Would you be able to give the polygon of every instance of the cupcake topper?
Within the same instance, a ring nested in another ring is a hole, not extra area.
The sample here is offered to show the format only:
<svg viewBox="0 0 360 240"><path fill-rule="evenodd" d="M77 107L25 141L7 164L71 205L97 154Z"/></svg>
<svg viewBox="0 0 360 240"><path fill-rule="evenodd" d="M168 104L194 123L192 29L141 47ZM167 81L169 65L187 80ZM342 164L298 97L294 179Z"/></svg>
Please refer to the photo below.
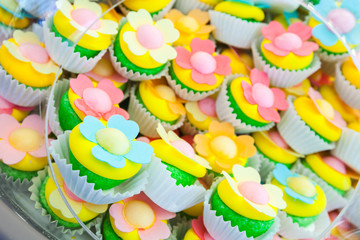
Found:
<svg viewBox="0 0 360 240"><path fill-rule="evenodd" d="M195 233L199 238L201 240L215 240L208 232L204 225L203 216L200 216L196 219L191 220L191 225Z"/></svg>
<svg viewBox="0 0 360 240"><path fill-rule="evenodd" d="M210 96L196 102L187 102L185 106L186 110L193 116L196 121L205 121L208 117L213 118L217 118L216 109L215 105L216 101L217 100Z"/></svg>
<svg viewBox="0 0 360 240"><path fill-rule="evenodd" d="M34 107L24 107L18 106L8 101L0 96L0 114L7 114L11 115L13 111L13 108L18 109L20 111L30 111L34 109Z"/></svg>

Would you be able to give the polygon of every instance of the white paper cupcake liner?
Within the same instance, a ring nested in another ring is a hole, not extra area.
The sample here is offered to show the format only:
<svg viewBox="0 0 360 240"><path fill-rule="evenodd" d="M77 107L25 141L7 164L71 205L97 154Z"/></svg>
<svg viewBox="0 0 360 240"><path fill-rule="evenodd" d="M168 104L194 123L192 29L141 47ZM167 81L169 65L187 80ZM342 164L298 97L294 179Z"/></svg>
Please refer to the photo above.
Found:
<svg viewBox="0 0 360 240"><path fill-rule="evenodd" d="M263 181L267 181L266 180L270 173L274 170L276 166L274 162L269 161L269 159L268 159L261 154L257 153L258 159L259 157L260 164L260 168L259 173Z"/></svg>
<svg viewBox="0 0 360 240"><path fill-rule="evenodd" d="M359 146L360 140L360 133L353 130L352 129L344 128L342 131L341 136L339 140L336 145L335 149L331 150L332 155L333 155L340 159L344 162L349 166L358 172L360 172L360 150Z"/></svg>
<svg viewBox="0 0 360 240"><path fill-rule="evenodd" d="M360 228L360 216L359 212L360 206L360 196L358 192L356 198L347 211L346 210L345 217L347 220L358 228ZM353 194L355 194L354 192Z"/></svg>
<svg viewBox="0 0 360 240"><path fill-rule="evenodd" d="M202 2L198 0L177 0L175 3L175 8L182 12L184 14L188 14L191 10L195 9L199 9L203 11L206 11L213 8L209 5Z"/></svg>
<svg viewBox="0 0 360 240"><path fill-rule="evenodd" d="M332 150L335 146L334 142L327 143L323 140L317 135L311 129L300 117L297 113L292 102L294 98L290 96L287 100L289 104L289 107L287 111L283 112L281 119L277 126L278 130L280 134L292 149L301 154L305 155L327 150Z"/></svg>
<svg viewBox="0 0 360 240"><path fill-rule="evenodd" d="M253 240L251 239L260 240L271 240L278 231L280 227L280 225L278 217L275 217L275 220L273 224L268 230L268 231L256 238L251 237L247 237L245 231L241 232L239 231L238 227L232 227L230 221L224 221L223 216L217 216L215 210L211 210L210 200L214 191L219 183L220 183L222 179L220 179L215 183L214 183L210 190L208 190L205 196L204 207L204 224L207 230L212 237L217 240L228 240L232 239L241 240Z"/></svg>
<svg viewBox="0 0 360 240"><path fill-rule="evenodd" d="M152 17L154 21L157 21L164 17L166 13L170 11L170 10L173 6L175 4L175 0L171 0L168 5L167 5L161 10L158 13L153 15ZM124 16L128 16L126 15L132 10L127 9L123 4L120 4L119 7L121 11L124 15Z"/></svg>
<svg viewBox="0 0 360 240"><path fill-rule="evenodd" d="M63 134L63 130L60 125L59 120L59 108L61 100L62 97L69 88L69 80L65 79L63 80L58 80L54 86L54 93L53 98L49 99L48 104L50 105L49 108L49 124L52 131L56 136Z"/></svg>
<svg viewBox="0 0 360 240"><path fill-rule="evenodd" d="M343 60L349 57L349 53L337 54L330 54L327 52L321 49L320 49L316 52L322 61L335 63Z"/></svg>
<svg viewBox="0 0 360 240"><path fill-rule="evenodd" d="M70 131L66 131L63 135L58 136L58 140L53 140L49 150L57 165L64 180L70 191L85 201L95 204L108 204L116 202L137 194L144 190L148 180L148 174L145 166L133 177L117 186L108 190L94 189L94 183L87 183L87 176L79 176L79 170L72 170L72 165L69 161L69 139Z"/></svg>
<svg viewBox="0 0 360 240"><path fill-rule="evenodd" d="M184 187L181 185L176 185L176 180L171 177L171 172L166 169L166 165L162 164L160 159L156 158L155 157L149 167L149 178L148 183L144 191L147 196L155 203L162 208L168 211L173 212L179 212L183 210L191 207L203 201L206 190L197 180L193 185Z"/></svg>
<svg viewBox="0 0 360 240"><path fill-rule="evenodd" d="M5 182L6 182L5 184L9 184L13 187L17 189L24 189L24 190L28 189L31 185L31 181L27 179L20 180L22 179L19 178L15 179L14 178L13 176L10 176L0 168L0 177L1 177L0 181ZM3 184L5 183L1 183Z"/></svg>
<svg viewBox="0 0 360 240"><path fill-rule="evenodd" d="M303 165L302 165L300 161L298 161L292 168L295 172L305 176L311 179L321 187L321 188L324 192L326 196L327 201L326 210L329 211L342 208L346 206L347 202L348 202L346 198L337 193L332 187L317 175L309 169Z"/></svg>
<svg viewBox="0 0 360 240"><path fill-rule="evenodd" d="M255 41L253 41L252 46L252 51L255 67L259 70L266 72L270 80L270 85L277 87L284 88L295 86L303 81L315 72L321 67L321 63L319 57L315 54L312 62L308 68L301 70L291 70L279 68L276 67L266 63L262 56L260 52L260 47L262 39L261 37Z"/></svg>
<svg viewBox="0 0 360 240"><path fill-rule="evenodd" d="M230 122L233 126L235 128L235 132L239 134L244 133L249 133L259 131L264 131L268 130L274 126L274 122L270 122L270 123L262 127L260 127L252 126L242 122L239 118L238 120L237 117L235 113L233 113L233 109L230 107L230 103L229 99L227 95L227 86L230 85L231 81L224 81L220 89L216 102L216 109L217 115L220 121L223 121Z"/></svg>
<svg viewBox="0 0 360 240"><path fill-rule="evenodd" d="M25 107L36 106L47 99L51 87L44 89L36 89L36 90L21 83L10 75L0 66L0 96L1 96L10 102L15 104L21 106Z"/></svg>
<svg viewBox="0 0 360 240"><path fill-rule="evenodd" d="M14 30L13 28L0 25L0 45L1 45L3 41L8 39L12 37L12 34Z"/></svg>
<svg viewBox="0 0 360 240"><path fill-rule="evenodd" d="M62 42L62 39L59 37L55 37L55 34L51 31L51 27L53 23L53 18L49 16L43 24L44 36L45 46L48 53L52 60L59 65L62 65L65 70L75 73L85 73L91 71L106 52L106 50L101 51L98 55L93 58L87 59L85 56L81 57L79 52L75 52L75 46L69 46L69 42Z"/></svg>
<svg viewBox="0 0 360 240"><path fill-rule="evenodd" d="M184 135L189 135L193 136L197 134L198 132L199 134L199 130L195 127L186 119L180 129L181 133Z"/></svg>
<svg viewBox="0 0 360 240"><path fill-rule="evenodd" d="M130 93L130 101L129 105L128 112L130 116L130 120L132 120L138 123L140 129L140 133L148 137L155 138L159 137L156 129L159 122L164 127L166 131L174 130L179 128L182 126L185 119L185 115L180 117L175 124L172 125L161 121L144 108L136 97L135 93L137 86L132 86Z"/></svg>
<svg viewBox="0 0 360 240"><path fill-rule="evenodd" d="M340 97L345 103L354 108L359 109L360 109L360 89L357 88L348 81L346 80L341 71L341 68L342 62L338 62L335 67L335 84L334 84L336 91Z"/></svg>
<svg viewBox="0 0 360 240"><path fill-rule="evenodd" d="M35 208L41 210L41 214L44 218L48 219L49 224L46 226L49 232L60 233L64 238L65 239L69 239L73 236L77 238L81 236L84 232L84 230L80 225L79 228L73 229L67 228L58 224L58 221L52 219L50 214L42 207L40 200L40 193L43 182L48 175L48 166L46 168L38 172L38 176L32 179L31 184L32 184L28 189L31 194L30 199L35 202ZM100 226L102 219L103 215L100 215L86 224L85 225L89 228L96 225ZM95 234L99 237L102 235Z"/></svg>
<svg viewBox="0 0 360 240"><path fill-rule="evenodd" d="M19 7L23 9L32 15L38 18L44 18L48 16L54 11L56 10L55 1L56 0L18 0Z"/></svg>
<svg viewBox="0 0 360 240"><path fill-rule="evenodd" d="M261 161L258 155L256 153L255 155L249 158L248 159L247 165L245 166L250 167L251 167L257 170L258 172L260 169L261 165Z"/></svg>
<svg viewBox="0 0 360 240"><path fill-rule="evenodd" d="M175 91L176 95L185 100L190 101L198 101L203 99L217 92L220 88L220 86L215 89L209 91L203 92L197 92L189 91L188 89L184 88L181 87L181 85L176 83L176 80L173 80L167 73L166 78L166 79L170 87Z"/></svg>
<svg viewBox="0 0 360 240"><path fill-rule="evenodd" d="M319 216L317 220L313 223L312 227L300 227L298 223L294 223L291 217L288 217L286 213L282 211L278 211L278 216L280 219L280 227L279 234L286 238L291 239L311 239L315 238L321 234L330 224L330 220L328 215L326 211L323 211Z"/></svg>

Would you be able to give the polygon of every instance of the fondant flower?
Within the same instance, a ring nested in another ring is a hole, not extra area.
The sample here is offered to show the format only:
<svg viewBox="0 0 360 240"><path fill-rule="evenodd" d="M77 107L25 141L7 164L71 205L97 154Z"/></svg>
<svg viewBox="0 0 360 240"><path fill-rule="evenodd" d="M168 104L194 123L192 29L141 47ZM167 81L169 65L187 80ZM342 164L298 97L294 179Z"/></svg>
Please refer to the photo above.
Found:
<svg viewBox="0 0 360 240"><path fill-rule="evenodd" d="M243 197L245 201L258 211L267 215L271 217L275 217L277 213L273 208L283 209L286 207L286 203L283 199L283 193L280 188L274 185L270 184L266 184L262 185L259 173L253 168L249 167L244 167L240 165L234 165L233 170L234 180L227 172L223 171L223 173L226 178L232 189L238 196Z"/></svg>
<svg viewBox="0 0 360 240"><path fill-rule="evenodd" d="M346 123L342 118L339 112L338 112L333 108L331 104L324 99L323 98L321 94L310 87L308 93L309 96L313 102L320 113L331 123L335 126L339 128L343 128L346 127Z"/></svg>
<svg viewBox="0 0 360 240"><path fill-rule="evenodd" d="M6 47L10 54L18 60L26 63L30 63L34 70L43 74L57 74L59 68L50 58L47 52L43 43L41 43L39 39L35 33L31 32L24 32L20 30L16 30L13 34L13 40L7 40L2 43ZM51 85L50 81L47 85Z"/></svg>
<svg viewBox="0 0 360 240"><path fill-rule="evenodd" d="M13 117L9 115L5 114L0 114L0 136L0 158L5 164L10 165L16 164L25 158L28 153L31 157L40 158L46 157L46 150L44 134L45 124L44 119L43 121L39 115L30 115L25 118L21 124Z"/></svg>
<svg viewBox="0 0 360 240"><path fill-rule="evenodd" d="M148 53L155 61L159 63L164 64L169 60L176 58L176 52L171 44L179 38L179 32L175 29L173 24L170 20L166 19L162 19L154 23L150 14L144 9L141 9L137 12L128 12L127 19L130 25L135 31L128 31L123 34L123 39L127 44L129 48L132 53L138 56L142 56Z"/></svg>
<svg viewBox="0 0 360 240"><path fill-rule="evenodd" d="M268 25L262 28L262 34L264 38L269 40L272 42L264 44L264 48L269 51L279 56L286 56L291 53L292 53L298 56L307 56L309 55L318 49L318 45L316 43L307 41L311 36L312 32L312 28L303 24L302 22L296 22L290 25L286 31L278 21L271 21Z"/></svg>
<svg viewBox="0 0 360 240"><path fill-rule="evenodd" d="M112 116L116 114L118 115L122 115L125 119L129 119L129 114L124 110L118 107L118 103L119 104L123 98L123 92L119 89L115 87L113 83L109 79L105 79L98 83L96 88L90 79L86 75L80 74L76 79L71 79L69 83L71 88L74 93L80 97L74 101L75 106L86 115L94 116L100 120L102 116L106 121Z"/></svg>
<svg viewBox="0 0 360 240"><path fill-rule="evenodd" d="M55 3L58 9L69 21L72 27L73 27L82 33L84 32L88 35L95 38L99 38L99 33L102 34L113 35L117 33L118 24L112 20L100 19L102 16L102 10L99 4L92 2L88 0L75 0L73 6L69 1L65 0L59 0ZM90 26L91 26L87 31L86 29Z"/></svg>
<svg viewBox="0 0 360 240"><path fill-rule="evenodd" d="M358 0L343 0L339 8L334 0L321 0L318 4L314 6L314 9L334 27L338 33L344 37L349 44L360 44L360 13L359 9L360 1ZM313 36L326 46L331 46L335 45L338 41L338 39L334 33L330 30L327 27L320 19L313 15L315 19L321 22L313 28Z"/></svg>
<svg viewBox="0 0 360 240"><path fill-rule="evenodd" d="M18 106L8 101L0 96L0 114L7 114L11 115L12 114L14 109L16 109L20 111L26 112L30 111L34 109L34 107L24 107Z"/></svg>
<svg viewBox="0 0 360 240"><path fill-rule="evenodd" d="M185 106L186 109L188 113L192 115L195 120L200 122L204 121L208 118L210 118L213 120L217 120L216 107L215 105L217 100L210 96L196 102L187 102Z"/></svg>
<svg viewBox="0 0 360 240"><path fill-rule="evenodd" d="M172 21L175 27L180 33L179 40L175 41L173 45L189 45L192 39L196 37L204 40L208 39L210 32L216 28L210 25L205 25L210 21L209 13L205 11L202 11L198 9L194 9L189 12L188 15L183 15L178 9L173 9L165 15L165 19L166 18Z"/></svg>
<svg viewBox="0 0 360 240"><path fill-rule="evenodd" d="M285 98L285 93L278 88L269 88L269 80L267 74L263 72L256 69L252 69L250 73L251 86L247 81L242 81L241 84L245 98L249 104L258 106L257 110L261 117L268 121L280 122L280 116L277 110L287 110L288 104Z"/></svg>
<svg viewBox="0 0 360 240"><path fill-rule="evenodd" d="M201 165L206 168L211 169L211 168L208 162L204 159L196 154L192 146L186 141L180 138L175 132L171 131L166 132L166 131L163 126L159 123L158 124L157 131L159 135L166 143L174 148L179 152L187 157L191 159L195 162Z"/></svg>
<svg viewBox="0 0 360 240"><path fill-rule="evenodd" d="M142 192L141 193L132 197L125 199L122 201L114 204L110 207L109 212L111 217L114 221L114 226L118 231L126 233L137 231L139 239L143 240L166 239L170 236L171 232L168 225L166 220L174 218L176 215L175 213L169 212L161 208L153 202Z"/></svg>
<svg viewBox="0 0 360 240"><path fill-rule="evenodd" d="M247 135L236 136L233 126L229 122L224 122L220 123L216 121L212 121L209 127L209 132L205 134L198 134L194 136L195 149L199 155L205 158L209 163L213 170L220 173L223 169L224 171L231 172L233 165L238 164L245 165L248 157L254 156L256 152L256 149L254 145L254 139Z"/></svg>
<svg viewBox="0 0 360 240"><path fill-rule="evenodd" d="M152 157L153 151L152 147L148 144L140 141L133 141L139 132L139 126L133 121L124 119L123 116L118 115L114 115L109 118L106 128L101 121L91 116L87 116L84 118L84 122L79 125L79 129L82 135L88 140L96 144L92 149L91 152L94 157L100 161L105 162L115 168L123 168L126 164L127 160L139 164L145 164L150 163Z"/></svg>
<svg viewBox="0 0 360 240"><path fill-rule="evenodd" d="M176 62L181 68L188 69L192 69L191 76L192 80L200 84L205 84L212 85L216 84L216 78L215 74L222 75L226 75L231 74L230 59L228 56L220 55L216 55L215 51L215 47L214 43L210 40L202 40L198 38L194 38L191 42L190 47L191 51L183 47L177 47L176 49L177 53Z"/></svg>
<svg viewBox="0 0 360 240"><path fill-rule="evenodd" d="M79 198L73 193L69 190L64 181L56 164L54 163L52 164L56 179L63 194L73 210L77 215L83 210L88 211L99 214L104 213L107 209L108 205L106 204L102 205L98 205L86 202ZM51 206L56 209L60 211L63 216L69 219L73 219L74 218L69 209L66 205L61 196L59 192L56 188L50 193L48 201ZM49 168L48 173L52 180L55 180L51 173Z"/></svg>
<svg viewBox="0 0 360 240"><path fill-rule="evenodd" d="M316 184L306 177L296 173L292 173L285 165L281 164L277 164L275 169L273 171L273 176L281 185L286 186L284 190L288 195L296 200L299 200L305 203L309 204L313 204L316 199L317 194L315 189Z"/></svg>
<svg viewBox="0 0 360 240"><path fill-rule="evenodd" d="M196 219L191 220L191 224L192 228L195 233L199 238L201 240L215 240L208 232L204 225L203 218L203 216L200 216Z"/></svg>

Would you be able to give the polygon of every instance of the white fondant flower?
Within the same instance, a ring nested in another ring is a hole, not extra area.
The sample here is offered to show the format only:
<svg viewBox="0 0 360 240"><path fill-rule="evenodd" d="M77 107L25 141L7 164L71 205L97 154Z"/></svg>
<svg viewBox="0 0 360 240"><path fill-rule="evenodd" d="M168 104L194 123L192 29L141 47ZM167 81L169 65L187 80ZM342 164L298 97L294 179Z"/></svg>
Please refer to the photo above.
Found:
<svg viewBox="0 0 360 240"><path fill-rule="evenodd" d="M141 9L137 12L131 12L127 15L127 19L130 25L135 31L128 31L123 34L123 40L127 43L128 47L132 53L138 56L142 56L149 52L150 56L156 61L160 63L165 64L169 60L176 58L177 54L175 49L170 45L179 38L179 32L175 29L173 24L170 20L166 19L162 19L154 23L150 15L145 9Z"/></svg>

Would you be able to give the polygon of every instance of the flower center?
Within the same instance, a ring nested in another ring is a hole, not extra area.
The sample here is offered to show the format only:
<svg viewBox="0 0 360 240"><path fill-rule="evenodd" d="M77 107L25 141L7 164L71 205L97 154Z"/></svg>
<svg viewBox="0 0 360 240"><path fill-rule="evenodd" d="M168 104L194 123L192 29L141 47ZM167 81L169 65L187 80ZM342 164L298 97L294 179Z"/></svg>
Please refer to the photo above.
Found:
<svg viewBox="0 0 360 240"><path fill-rule="evenodd" d="M99 145L107 151L115 155L123 155L129 152L131 146L129 141L125 135L119 130L114 128L105 128L98 130L96 133L96 140Z"/></svg>
<svg viewBox="0 0 360 240"><path fill-rule="evenodd" d="M112 106L113 108L112 102L109 96L104 90L95 88L88 88L83 91L83 98L86 104L91 108L97 112L101 113L105 113L111 110Z"/></svg>
<svg viewBox="0 0 360 240"><path fill-rule="evenodd" d="M101 24L99 20L97 20L98 18L98 16L92 11L88 9L84 8L80 8L71 11L71 18L78 24L85 28L87 28L94 22L95 22L90 28L91 30L95 30L100 28L101 26Z"/></svg>
<svg viewBox="0 0 360 240"><path fill-rule="evenodd" d="M196 158L195 157L195 152L192 146L184 140L180 140L182 139L174 141L173 142L172 140L171 145L177 149L182 153L192 159Z"/></svg>
<svg viewBox="0 0 360 240"><path fill-rule="evenodd" d="M77 202L86 202L84 201L78 197L68 189L67 185L64 183L64 190L67 196L71 199Z"/></svg>
<svg viewBox="0 0 360 240"><path fill-rule="evenodd" d="M294 33L291 33L287 32L275 38L274 43L278 48L288 51L291 51L299 49L302 45L302 41L300 37Z"/></svg>
<svg viewBox="0 0 360 240"><path fill-rule="evenodd" d="M329 12L326 18L334 27L340 34L344 34L349 32L355 27L356 23L356 19L354 15L349 11L345 9L335 9Z"/></svg>
<svg viewBox="0 0 360 240"><path fill-rule="evenodd" d="M46 64L50 60L49 56L47 52L44 48L37 44L29 43L23 43L19 45L19 50L22 55L29 60L36 63L42 64Z"/></svg>
<svg viewBox="0 0 360 240"><path fill-rule="evenodd" d="M216 100L210 97L208 97L199 101L198 102L198 106L201 112L208 116L212 117L216 117L217 116L216 111Z"/></svg>
<svg viewBox="0 0 360 240"><path fill-rule="evenodd" d="M332 120L333 118L334 120L335 112L331 104L325 100L323 99L317 99L315 100L317 104L320 109L321 114L328 119Z"/></svg>
<svg viewBox="0 0 360 240"><path fill-rule="evenodd" d="M133 200L126 203L124 209L124 216L128 224L132 226L137 229L145 229L151 227L155 221L156 216L153 210L150 205L145 202L137 200Z"/></svg>
<svg viewBox="0 0 360 240"><path fill-rule="evenodd" d="M251 181L247 181L249 182L244 182L238 185L238 189L241 194L247 199L253 203L263 205L268 203L270 199L269 195L265 188L259 183Z"/></svg>
<svg viewBox="0 0 360 240"><path fill-rule="evenodd" d="M286 182L289 187L294 191L299 194L306 197L311 197L315 196L316 192L316 188L315 187L307 178L303 176L298 176L300 177L291 177L287 178Z"/></svg>
<svg viewBox="0 0 360 240"><path fill-rule="evenodd" d="M203 74L209 74L214 72L216 68L216 61L213 57L213 56L206 52L201 52L201 51L193 54L190 59L191 65L199 72Z"/></svg>
<svg viewBox="0 0 360 240"><path fill-rule="evenodd" d="M176 28L184 32L188 33L192 33L197 31L200 27L200 26L196 20L192 17L186 16L182 16L176 23Z"/></svg>
<svg viewBox="0 0 360 240"><path fill-rule="evenodd" d="M11 133L9 137L9 143L16 149L25 152L30 152L39 149L44 142L44 137L36 131L30 128L18 128Z"/></svg>
<svg viewBox="0 0 360 240"><path fill-rule="evenodd" d="M157 85L155 88L156 92L158 93L160 97L170 102L176 102L176 95L173 90L169 86L163 85Z"/></svg>
<svg viewBox="0 0 360 240"><path fill-rule="evenodd" d="M326 156L328 157L324 157L323 160L325 163L333 169L345 175L347 173L346 171L346 167L344 163L342 161L335 157L331 156Z"/></svg>
<svg viewBox="0 0 360 240"><path fill-rule="evenodd" d="M237 146L235 142L230 138L226 136L217 136L211 141L210 145L215 154L222 158L230 159L234 158L237 154Z"/></svg>
<svg viewBox="0 0 360 240"><path fill-rule="evenodd" d="M115 71L111 64L111 62L106 59L100 59L100 60L92 70L95 74L102 76L109 76L113 75Z"/></svg>
<svg viewBox="0 0 360 240"><path fill-rule="evenodd" d="M270 88L265 85L261 83L257 83L253 85L252 92L252 96L259 106L267 108L272 107L274 103L274 95Z"/></svg>
<svg viewBox="0 0 360 240"><path fill-rule="evenodd" d="M289 146L288 145L279 133L280 132L274 131L269 131L268 134L271 140L278 146L284 149L289 149Z"/></svg>
<svg viewBox="0 0 360 240"><path fill-rule="evenodd" d="M161 31L154 26L148 24L144 24L140 26L139 26L136 33L137 39L141 45L147 49L157 49L163 46L165 43L164 37Z"/></svg>

